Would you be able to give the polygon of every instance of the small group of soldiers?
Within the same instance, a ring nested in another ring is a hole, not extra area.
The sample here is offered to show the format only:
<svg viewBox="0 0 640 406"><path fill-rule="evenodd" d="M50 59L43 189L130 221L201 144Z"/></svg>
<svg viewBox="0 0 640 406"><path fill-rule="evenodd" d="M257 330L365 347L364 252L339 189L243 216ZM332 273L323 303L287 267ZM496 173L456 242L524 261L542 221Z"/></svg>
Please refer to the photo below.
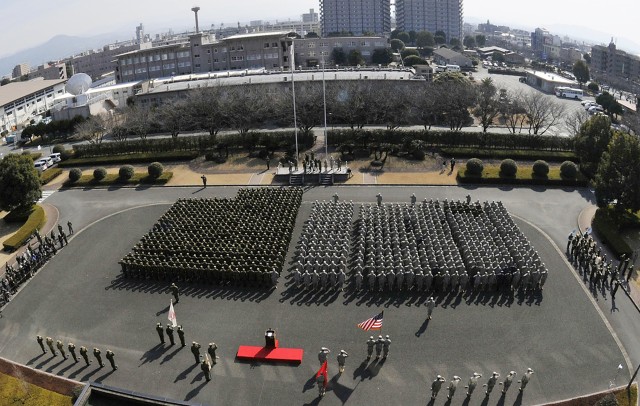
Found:
<svg viewBox="0 0 640 406"><path fill-rule="evenodd" d="M349 355L346 351L342 349L337 356L338 368L339 374L343 373L345 369L346 360ZM318 354L318 359L321 366L328 361L328 355L331 351L326 347L322 347ZM319 396L322 397L325 395L326 390L324 376L318 374L316 381L318 386L319 392Z"/></svg>
<svg viewBox="0 0 640 406"><path fill-rule="evenodd" d="M5 265L5 272L4 276L0 281L0 306L10 301L12 295L15 294L19 287L34 275L53 255L57 254L58 250L68 243L67 237L61 225L57 226L59 233L56 237L54 230L43 238L36 228L32 238L37 239L37 244L30 242L22 253L16 256L16 262L13 266L7 262ZM70 220L67 224L69 228L69 234L74 233ZM59 241L60 246L56 247L56 239Z"/></svg>
<svg viewBox="0 0 640 406"><path fill-rule="evenodd" d="M50 337L43 338L42 336L37 335L37 341L44 355L48 351L45 347L45 342L53 357L57 356L56 347L65 361L68 357L66 353L64 344L61 340L57 340L54 348L54 340ZM119 369L115 362L115 355L109 348L105 355L107 359L110 363L113 371ZM67 350L68 350L75 363L79 362L76 352L76 345L70 341L67 346ZM88 367L92 362L89 358L87 347L81 346L79 350L80 355L84 360ZM101 368L105 366L103 362L100 349L94 347L93 354Z"/></svg>
<svg viewBox="0 0 640 406"><path fill-rule="evenodd" d="M482 386L486 388L485 396L489 397L496 384L502 385L501 395L505 396L513 382L517 374L515 371L510 371L502 382L497 382L501 374L493 372L487 383ZM446 379L440 375L438 375L431 385L431 399L435 400ZM464 387L467 388L466 397L470 398L475 389L482 374L474 372L470 378L467 386ZM451 400L456 392L457 386L461 379L459 376L454 376L447 387L447 399ZM531 368L528 368L518 383L520 383L519 392L524 391L534 372Z"/></svg>
<svg viewBox="0 0 640 406"><path fill-rule="evenodd" d="M328 161L326 158L323 162L319 159L315 159L315 154L311 152L311 155L305 153L305 158L303 162L303 168L305 175L307 172L316 173L320 173L324 170L326 172L335 168L340 171L342 168L342 160L340 159L335 160L331 155ZM291 164L289 170L291 173ZM297 164L296 166L296 172L297 170Z"/></svg>
<svg viewBox="0 0 640 406"><path fill-rule="evenodd" d="M381 359L385 361L389 354L391 342L389 334L384 339L382 335L379 335L377 340L372 336L370 336L366 343L367 347L367 361L371 359L375 348L376 355L375 360Z"/></svg>
<svg viewBox="0 0 640 406"><path fill-rule="evenodd" d="M129 253L120 262L124 277L138 279L171 280L222 285L271 288L276 285L285 259L298 210L302 199L302 190L298 188L277 189L271 188L241 189L235 199L210 198L204 199L179 199Z"/></svg>
<svg viewBox="0 0 640 406"><path fill-rule="evenodd" d="M588 281L591 287L597 288L600 287L611 289L612 298L615 294L622 280L629 279L633 273L633 265L630 264L630 258L623 256L615 268L612 260L608 260L589 233L569 234L566 250L567 254L572 263L583 276L584 282Z"/></svg>

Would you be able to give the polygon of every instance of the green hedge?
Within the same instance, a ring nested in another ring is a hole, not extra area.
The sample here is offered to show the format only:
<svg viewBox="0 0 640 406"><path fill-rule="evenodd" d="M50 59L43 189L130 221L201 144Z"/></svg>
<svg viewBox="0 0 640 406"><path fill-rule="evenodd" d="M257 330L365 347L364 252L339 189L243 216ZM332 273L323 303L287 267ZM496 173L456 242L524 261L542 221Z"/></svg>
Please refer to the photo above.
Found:
<svg viewBox="0 0 640 406"><path fill-rule="evenodd" d="M621 236L620 233L620 228L614 218L610 214L610 209L603 209L601 208L597 210L592 223L594 229L601 238L603 243L608 245L612 252L619 258L624 254L629 256L634 252L631 248Z"/></svg>
<svg viewBox="0 0 640 406"><path fill-rule="evenodd" d="M78 181L74 182L68 180L62 185L65 187L84 187L107 186L119 186L145 184L154 185L164 185L172 178L173 173L169 171L165 171L157 178L153 178L144 172L136 172L131 178L127 180L120 178L118 174L107 174L105 178L98 182L92 175L83 175Z"/></svg>
<svg viewBox="0 0 640 406"><path fill-rule="evenodd" d="M408 130L400 129L396 130L376 129L333 129L328 132L328 143L332 146L340 146L344 144L352 144L356 146L368 146L379 143L385 143L397 145L407 144L414 140L424 141L428 146L438 148L461 147L491 149L520 150L549 151L563 151L572 152L574 148L574 141L572 137L568 137L522 134L469 132L442 130Z"/></svg>
<svg viewBox="0 0 640 406"><path fill-rule="evenodd" d="M493 74L498 74L516 76L526 77L526 72L522 71L513 70L495 69L488 69L488 73Z"/></svg>
<svg viewBox="0 0 640 406"><path fill-rule="evenodd" d="M62 173L62 169L58 167L54 168L51 168L46 170L40 174L40 181L42 185L45 185L50 182Z"/></svg>
<svg viewBox="0 0 640 406"><path fill-rule="evenodd" d="M66 161L62 161L58 165L62 167L99 165L120 164L145 163L157 161L182 161L195 159L198 155L198 153L194 151L176 151L172 152L150 153L144 153L120 155L105 156L81 158L73 158Z"/></svg>
<svg viewBox="0 0 640 406"><path fill-rule="evenodd" d="M12 236L3 243L4 249L10 251L14 251L24 244L37 229L41 229L46 222L46 215L43 208L38 205L34 205L32 212L23 226Z"/></svg>
<svg viewBox="0 0 640 406"><path fill-rule="evenodd" d="M441 153L447 157L462 158L470 157L501 160L509 158L517 160L529 160L534 161L539 160L543 160L551 162L562 162L566 161L579 162L579 159L574 152L564 151L533 150L505 149L489 149L467 148L460 147L456 148L441 148Z"/></svg>
<svg viewBox="0 0 640 406"><path fill-rule="evenodd" d="M582 187L587 186L588 180L580 174L578 179L565 179L561 177L559 168L551 168L548 177L541 177L533 175L531 167L519 168L516 177L506 177L500 175L500 167L496 165L487 165L484 170L481 176L467 174L466 169L462 168L458 171L457 178L457 182L465 184L498 184L521 185L565 186Z"/></svg>

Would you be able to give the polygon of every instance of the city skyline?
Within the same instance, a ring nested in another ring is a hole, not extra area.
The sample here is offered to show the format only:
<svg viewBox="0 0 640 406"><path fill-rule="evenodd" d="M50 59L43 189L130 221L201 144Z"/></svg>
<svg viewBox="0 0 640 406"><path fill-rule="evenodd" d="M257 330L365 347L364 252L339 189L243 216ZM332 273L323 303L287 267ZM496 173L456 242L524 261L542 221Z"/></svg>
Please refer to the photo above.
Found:
<svg viewBox="0 0 640 406"><path fill-rule="evenodd" d="M122 0L112 0L107 8L96 10L94 2L76 0L54 3L43 0L30 0L27 4L29 14L25 14L25 4L16 0L6 0L0 3L0 13L5 16L25 16L25 18L5 18L3 35L4 39L0 58L45 42L56 35L88 36L106 33L123 34L113 40L129 39L135 37L135 26L142 22L148 32L155 33L171 30L178 31L194 28L194 22L191 3L178 3L167 0L139 0L135 2L126 2ZM531 29L537 27L548 27L554 34L580 37L580 26L589 37L581 36L597 43L606 43L612 38L636 43L631 52L640 53L640 47L634 31L634 19L640 10L640 3L633 0L618 0L615 7L606 7L596 10L576 0L563 1L539 0L531 7L518 9L523 13L515 13L513 2L506 0L464 0L464 20L476 23L489 20L493 23L518 28ZM201 28L208 28L212 25L229 24L235 21L246 22L256 20L278 21L295 20L312 7L319 13L319 0L281 0L275 5L255 0L241 0L234 2L235 7L227 7L202 3L199 15ZM553 27L568 27L572 32L554 31Z"/></svg>

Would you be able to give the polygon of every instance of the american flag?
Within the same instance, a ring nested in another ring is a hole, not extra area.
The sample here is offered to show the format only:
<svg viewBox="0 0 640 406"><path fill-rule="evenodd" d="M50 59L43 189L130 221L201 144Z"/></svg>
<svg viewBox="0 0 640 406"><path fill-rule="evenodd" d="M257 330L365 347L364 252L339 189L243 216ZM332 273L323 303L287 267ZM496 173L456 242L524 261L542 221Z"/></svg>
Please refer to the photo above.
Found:
<svg viewBox="0 0 640 406"><path fill-rule="evenodd" d="M383 312L380 312L379 314L360 323L356 326L366 331L373 330L379 330L382 328L383 318Z"/></svg>

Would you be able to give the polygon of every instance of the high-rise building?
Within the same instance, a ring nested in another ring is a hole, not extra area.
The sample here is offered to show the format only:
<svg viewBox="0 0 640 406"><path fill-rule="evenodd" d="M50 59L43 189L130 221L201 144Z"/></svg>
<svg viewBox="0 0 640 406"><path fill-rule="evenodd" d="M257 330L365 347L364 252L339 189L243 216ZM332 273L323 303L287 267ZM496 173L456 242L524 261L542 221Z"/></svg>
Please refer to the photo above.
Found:
<svg viewBox="0 0 640 406"><path fill-rule="evenodd" d="M318 13L315 12L313 8L309 10L309 13L303 13L302 16L302 21L305 23L318 22L319 18Z"/></svg>
<svg viewBox="0 0 640 406"><path fill-rule="evenodd" d="M12 78L18 78L28 74L30 70L30 66L27 62L16 65L13 69L12 72Z"/></svg>
<svg viewBox="0 0 640 406"><path fill-rule="evenodd" d="M396 22L398 30L407 32L412 31L427 31L434 34L438 31L442 31L445 33L447 42L454 38L462 40L463 24L463 0L396 0Z"/></svg>
<svg viewBox="0 0 640 406"><path fill-rule="evenodd" d="M391 11L390 0L320 0L320 6L322 34L324 36L333 33L350 32L356 35L361 35L365 33L371 33L380 35L389 33L391 30Z"/></svg>

